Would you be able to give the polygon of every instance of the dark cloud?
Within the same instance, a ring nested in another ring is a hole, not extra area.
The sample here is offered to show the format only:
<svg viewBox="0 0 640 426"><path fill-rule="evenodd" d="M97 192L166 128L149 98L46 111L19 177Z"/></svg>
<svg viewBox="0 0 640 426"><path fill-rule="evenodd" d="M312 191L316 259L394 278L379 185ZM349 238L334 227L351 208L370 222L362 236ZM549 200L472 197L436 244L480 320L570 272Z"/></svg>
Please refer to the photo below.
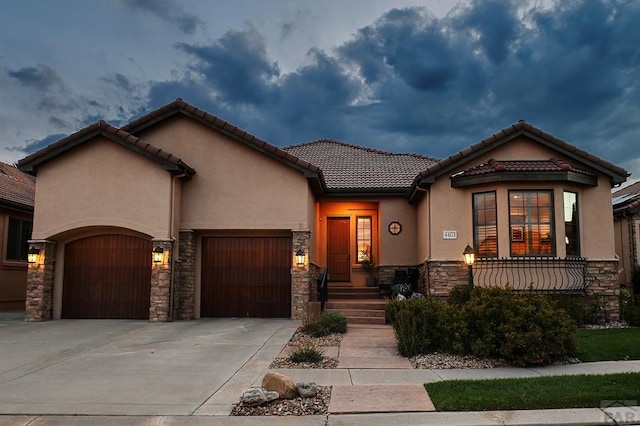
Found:
<svg viewBox="0 0 640 426"><path fill-rule="evenodd" d="M208 46L181 43L176 46L196 59L190 68L194 75L204 77L222 101L236 105L250 104L261 105L273 95L271 91L272 80L279 76L279 69L277 64L270 61L267 57L265 40L252 26L242 31L230 31L226 33L216 42Z"/></svg>
<svg viewBox="0 0 640 426"><path fill-rule="evenodd" d="M474 0L453 10L448 16L439 19L423 8L392 9L370 25L359 29L352 38L332 51L310 50L305 66L284 74L268 55L264 37L251 26L225 33L221 38L206 45L181 43L176 47L191 60L173 80L148 83L144 98L112 114L130 119L180 97L275 144L284 145L325 137L388 150L422 153L443 158L521 119L618 164L639 156L640 72L640 2L617 0L566 0L543 10L524 0ZM28 87L63 87L53 70L40 66L9 71L8 75ZM142 92L141 86L116 73L102 79L108 86L117 88L119 93ZM134 7L171 10L172 2L127 1ZM293 27L284 23L281 36L289 38ZM83 112L82 117L92 117L94 112Z"/></svg>
<svg viewBox="0 0 640 426"><path fill-rule="evenodd" d="M16 80L21 84L28 87L43 91L47 91L53 89L59 89L63 87L63 81L56 71L47 65L40 64L35 67L26 67L15 70L6 70L6 74L10 77Z"/></svg>
<svg viewBox="0 0 640 426"><path fill-rule="evenodd" d="M123 5L133 10L138 10L150 13L156 16L166 23L177 26L179 30L186 34L192 34L200 27L204 26L204 22L195 15L188 13L183 9L182 5L173 0L119 0Z"/></svg>

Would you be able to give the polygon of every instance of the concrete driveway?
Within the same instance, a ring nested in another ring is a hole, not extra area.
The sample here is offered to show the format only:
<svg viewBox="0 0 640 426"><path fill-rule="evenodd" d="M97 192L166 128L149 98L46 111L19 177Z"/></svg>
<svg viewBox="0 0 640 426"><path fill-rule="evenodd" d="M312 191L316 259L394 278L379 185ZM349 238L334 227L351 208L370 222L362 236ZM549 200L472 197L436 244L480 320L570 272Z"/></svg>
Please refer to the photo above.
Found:
<svg viewBox="0 0 640 426"><path fill-rule="evenodd" d="M142 321L116 320L65 320L40 323L24 323L17 316L0 315L0 414L147 415L226 415L245 389L259 382L270 363L286 344L299 325L297 321L274 319L209 319L153 324Z"/></svg>

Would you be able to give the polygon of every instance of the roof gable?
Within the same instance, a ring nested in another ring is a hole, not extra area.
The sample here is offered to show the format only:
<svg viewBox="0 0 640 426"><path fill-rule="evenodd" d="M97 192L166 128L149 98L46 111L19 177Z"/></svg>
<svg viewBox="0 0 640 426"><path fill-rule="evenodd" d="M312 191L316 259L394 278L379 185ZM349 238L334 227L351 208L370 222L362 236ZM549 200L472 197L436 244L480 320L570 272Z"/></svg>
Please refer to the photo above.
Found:
<svg viewBox="0 0 640 426"><path fill-rule="evenodd" d="M8 164L0 162L0 206L28 213L33 213L35 193L35 178L27 174Z"/></svg>
<svg viewBox="0 0 640 426"><path fill-rule="evenodd" d="M612 194L612 200L614 216L621 216L627 213L633 214L640 212L640 181L635 183L617 191Z"/></svg>
<svg viewBox="0 0 640 426"><path fill-rule="evenodd" d="M406 194L416 174L425 168L436 163L436 159L416 154L399 154L345 143L328 139L322 139L316 141L285 147L284 150L320 167L324 174L328 193L389 193Z"/></svg>
<svg viewBox="0 0 640 426"><path fill-rule="evenodd" d="M322 170L317 166L259 138L232 124L186 102L180 98L151 112L137 119L122 127L123 130L132 134L138 134L144 130L179 114L195 120L237 141L303 173L316 193L323 193L326 188Z"/></svg>
<svg viewBox="0 0 640 426"><path fill-rule="evenodd" d="M484 139L477 143L442 160L423 171L415 178L412 188L412 198L416 195L417 187L426 188L440 176L450 172L464 164L519 137L524 136L535 142L547 147L569 158L577 161L610 177L613 186L624 182L629 175L624 169L576 147L541 130L521 119L520 121Z"/></svg>
<svg viewBox="0 0 640 426"><path fill-rule="evenodd" d="M121 129L115 127L102 120L93 124L34 153L26 157L18 162L19 170L36 175L38 165L58 157L66 152L99 136L103 136L110 140L163 165L166 170L172 173L181 174L191 177L196 172L180 159L136 137Z"/></svg>

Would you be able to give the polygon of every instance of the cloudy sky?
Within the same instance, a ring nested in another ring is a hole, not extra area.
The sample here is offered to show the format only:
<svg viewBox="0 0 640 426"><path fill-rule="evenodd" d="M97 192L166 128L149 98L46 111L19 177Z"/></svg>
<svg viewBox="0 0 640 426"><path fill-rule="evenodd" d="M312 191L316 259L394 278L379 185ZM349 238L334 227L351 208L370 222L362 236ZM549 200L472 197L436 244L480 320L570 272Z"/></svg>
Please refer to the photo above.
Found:
<svg viewBox="0 0 640 426"><path fill-rule="evenodd" d="M117 126L180 97L280 147L325 137L396 152L413 152L443 158L521 119L620 166L640 177L640 4L635 0L466 0L130 0L0 0L0 160L11 163L40 148L101 118Z"/></svg>

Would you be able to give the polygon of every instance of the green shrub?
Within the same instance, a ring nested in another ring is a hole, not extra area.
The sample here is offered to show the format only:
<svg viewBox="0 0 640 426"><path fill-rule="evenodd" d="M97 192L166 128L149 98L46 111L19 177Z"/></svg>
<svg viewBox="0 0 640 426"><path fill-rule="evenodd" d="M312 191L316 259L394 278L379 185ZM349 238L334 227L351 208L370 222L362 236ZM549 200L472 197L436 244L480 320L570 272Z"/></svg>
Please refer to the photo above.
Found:
<svg viewBox="0 0 640 426"><path fill-rule="evenodd" d="M609 307L607 302L603 300L602 296L594 295L590 305L586 311L585 320L587 324L596 324L600 325L605 324L609 321Z"/></svg>
<svg viewBox="0 0 640 426"><path fill-rule="evenodd" d="M640 305L629 305L623 310L622 315L622 319L627 322L629 326L637 327L640 326Z"/></svg>
<svg viewBox="0 0 640 426"><path fill-rule="evenodd" d="M469 302L463 305L461 314L462 348L475 356L501 358L517 366L538 365L549 364L574 353L576 349L576 343L574 335L575 323L563 309L559 309L543 295L517 294L508 289L494 288L476 288L473 293Z"/></svg>
<svg viewBox="0 0 640 426"><path fill-rule="evenodd" d="M407 357L439 351L451 347L454 340L454 333L455 327L452 326L452 317L454 309L436 299L409 299L404 301L390 302L391 306L387 308L386 312L394 329L400 354Z"/></svg>
<svg viewBox="0 0 640 426"><path fill-rule="evenodd" d="M289 358L292 362L299 363L317 363L323 360L324 356L324 351L320 349L314 345L308 345L306 346L301 346L297 348L290 353Z"/></svg>
<svg viewBox="0 0 640 426"><path fill-rule="evenodd" d="M448 303L457 306L461 306L465 303L468 302L471 296L472 290L468 285L459 285L454 287L450 293L448 300Z"/></svg>
<svg viewBox="0 0 640 426"><path fill-rule="evenodd" d="M323 312L320 316L317 322L308 324L302 328L303 330L310 335L317 337L325 336L334 333L339 333L344 334L347 330L347 320L345 315L338 312Z"/></svg>
<svg viewBox="0 0 640 426"><path fill-rule="evenodd" d="M585 324L587 313L582 299L582 295L562 294L548 296L551 301L556 304L557 308L563 309L576 324L579 327Z"/></svg>

